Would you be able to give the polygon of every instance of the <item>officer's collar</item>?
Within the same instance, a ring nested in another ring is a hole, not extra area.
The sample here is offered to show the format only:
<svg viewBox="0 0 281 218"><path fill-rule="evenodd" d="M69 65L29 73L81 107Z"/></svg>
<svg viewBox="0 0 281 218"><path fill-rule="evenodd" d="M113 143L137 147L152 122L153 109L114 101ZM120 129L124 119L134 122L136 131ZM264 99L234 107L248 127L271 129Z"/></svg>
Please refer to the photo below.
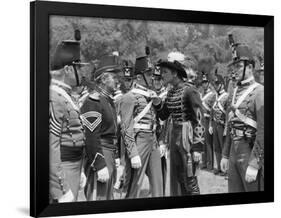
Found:
<svg viewBox="0 0 281 218"><path fill-rule="evenodd" d="M104 89L99 86L97 86L97 90L99 93L112 100L114 99L114 96L110 93Z"/></svg>
<svg viewBox="0 0 281 218"><path fill-rule="evenodd" d="M70 92L72 90L71 86L70 86L63 82L55 79L51 79L51 84L54 85L58 86L64 89L65 91Z"/></svg>
<svg viewBox="0 0 281 218"><path fill-rule="evenodd" d="M254 76L253 76L249 77L249 78L239 82L238 85L242 87L243 85L243 87L246 86L253 84L255 81Z"/></svg>

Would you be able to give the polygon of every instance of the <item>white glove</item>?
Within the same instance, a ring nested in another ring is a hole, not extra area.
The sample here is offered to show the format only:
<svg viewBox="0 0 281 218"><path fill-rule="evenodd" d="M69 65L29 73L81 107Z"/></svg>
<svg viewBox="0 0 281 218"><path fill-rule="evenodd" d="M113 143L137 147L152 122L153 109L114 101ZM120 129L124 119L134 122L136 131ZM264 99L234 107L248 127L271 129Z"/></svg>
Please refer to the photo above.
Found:
<svg viewBox="0 0 281 218"><path fill-rule="evenodd" d="M213 133L213 127L211 126L209 126L209 134L212 135Z"/></svg>
<svg viewBox="0 0 281 218"><path fill-rule="evenodd" d="M87 179L84 173L85 172L82 172L80 178L79 190L81 190L85 187Z"/></svg>
<svg viewBox="0 0 281 218"><path fill-rule="evenodd" d="M115 161L115 165L117 169L120 165L120 158L116 158Z"/></svg>
<svg viewBox="0 0 281 218"><path fill-rule="evenodd" d="M107 181L109 178L109 172L107 167L104 167L104 168L98 171L97 172L97 176L98 176L97 180L103 183Z"/></svg>
<svg viewBox="0 0 281 218"><path fill-rule="evenodd" d="M160 155L162 158L165 154L167 150L167 146L164 144L160 144L159 148L160 152Z"/></svg>
<svg viewBox="0 0 281 218"><path fill-rule="evenodd" d="M246 182L250 183L255 181L257 177L258 171L259 170L249 165L247 168L246 172L245 177Z"/></svg>
<svg viewBox="0 0 281 218"><path fill-rule="evenodd" d="M193 152L193 160L196 162L200 162L201 160L201 153L197 152Z"/></svg>
<svg viewBox="0 0 281 218"><path fill-rule="evenodd" d="M69 188L69 191L60 197L58 200L59 203L69 202L73 202L74 201L74 197L72 192Z"/></svg>
<svg viewBox="0 0 281 218"><path fill-rule="evenodd" d="M131 160L131 164L132 168L136 169L140 168L142 164L141 165L141 160L139 155L132 157Z"/></svg>
<svg viewBox="0 0 281 218"><path fill-rule="evenodd" d="M226 158L222 158L220 163L221 169L225 174L228 170L229 168L229 160Z"/></svg>

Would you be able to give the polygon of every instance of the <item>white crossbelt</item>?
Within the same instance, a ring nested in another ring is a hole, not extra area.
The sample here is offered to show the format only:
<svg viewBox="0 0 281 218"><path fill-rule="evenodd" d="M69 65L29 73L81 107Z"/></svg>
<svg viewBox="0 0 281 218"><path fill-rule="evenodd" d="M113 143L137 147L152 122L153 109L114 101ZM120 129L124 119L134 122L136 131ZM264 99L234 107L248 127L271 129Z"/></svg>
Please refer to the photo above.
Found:
<svg viewBox="0 0 281 218"><path fill-rule="evenodd" d="M219 97L213 107L213 109L214 109L216 105L217 105L222 112L225 113L225 110L221 104L220 101L223 97L227 95L227 93L225 92L220 96Z"/></svg>
<svg viewBox="0 0 281 218"><path fill-rule="evenodd" d="M150 101L146 106L134 119L134 128L139 129L151 129L151 125L147 124L142 124L138 123L145 115L150 109L152 105L152 101ZM146 96L146 97L150 97L150 93L146 91L135 88L131 90L134 93L140 94Z"/></svg>
<svg viewBox="0 0 281 218"><path fill-rule="evenodd" d="M248 125L256 129L257 127L257 122L254 120L246 116L240 112L238 108L240 105L245 99L258 85L258 83L255 83L248 87L248 88L240 97L234 105L234 102L237 90L238 87L235 88L233 97L232 102L232 106L235 108L234 113L232 110L229 114L229 121L234 115L234 114L243 122Z"/></svg>

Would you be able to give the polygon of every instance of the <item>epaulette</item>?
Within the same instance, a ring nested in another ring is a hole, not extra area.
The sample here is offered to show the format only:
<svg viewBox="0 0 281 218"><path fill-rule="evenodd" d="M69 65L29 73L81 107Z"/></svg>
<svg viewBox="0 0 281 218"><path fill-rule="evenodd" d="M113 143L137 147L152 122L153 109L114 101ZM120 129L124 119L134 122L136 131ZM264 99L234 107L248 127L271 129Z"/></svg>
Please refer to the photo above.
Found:
<svg viewBox="0 0 281 218"><path fill-rule="evenodd" d="M95 91L96 92L91 93L89 96L90 99L98 101L100 100L100 94L99 93Z"/></svg>

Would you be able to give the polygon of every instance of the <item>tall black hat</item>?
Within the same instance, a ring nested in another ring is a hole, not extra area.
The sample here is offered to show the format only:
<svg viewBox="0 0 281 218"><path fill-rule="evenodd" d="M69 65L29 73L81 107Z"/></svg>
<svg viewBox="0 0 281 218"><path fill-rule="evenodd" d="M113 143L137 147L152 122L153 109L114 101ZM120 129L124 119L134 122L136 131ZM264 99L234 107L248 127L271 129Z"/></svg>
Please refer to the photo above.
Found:
<svg viewBox="0 0 281 218"><path fill-rule="evenodd" d="M242 43L236 43L234 42L232 34L229 34L229 42L231 47L232 55L232 60L230 64L227 66L231 66L241 61L246 61L244 62L250 63L254 66L255 65L254 56L250 49L246 44Z"/></svg>
<svg viewBox="0 0 281 218"><path fill-rule="evenodd" d="M94 73L94 79L100 78L99 77L103 74L101 73L107 72L116 73L121 71L120 61L118 56L114 55L108 55L101 57L101 58L97 67L96 71Z"/></svg>
<svg viewBox="0 0 281 218"><path fill-rule="evenodd" d="M202 71L202 82L209 82L208 75L207 73L206 75L206 73Z"/></svg>
<svg viewBox="0 0 281 218"><path fill-rule="evenodd" d="M125 61L127 60L123 61L123 66L122 70L124 74L124 77L127 78L133 78L134 76L133 68L132 64L129 63L129 61Z"/></svg>
<svg viewBox="0 0 281 218"><path fill-rule="evenodd" d="M81 62L80 51L80 44L79 40L81 39L80 31L79 30L75 30L75 40L64 40L58 43L57 48L56 46L55 52L51 60L51 70L58 70L62 68L67 65L84 65L88 63L83 63Z"/></svg>
<svg viewBox="0 0 281 218"><path fill-rule="evenodd" d="M144 55L142 51L142 55L140 55L140 56L136 58L135 67L135 74L142 74L153 69L153 66L149 57L150 53L150 49L147 45L145 48L145 53Z"/></svg>

